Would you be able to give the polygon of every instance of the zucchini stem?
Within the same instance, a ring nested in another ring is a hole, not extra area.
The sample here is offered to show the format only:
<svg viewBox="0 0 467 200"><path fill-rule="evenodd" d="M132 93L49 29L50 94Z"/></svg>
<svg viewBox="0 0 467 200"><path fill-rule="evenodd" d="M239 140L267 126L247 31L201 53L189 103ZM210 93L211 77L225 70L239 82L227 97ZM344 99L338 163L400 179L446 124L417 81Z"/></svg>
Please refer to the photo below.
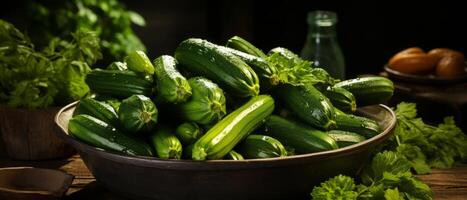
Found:
<svg viewBox="0 0 467 200"><path fill-rule="evenodd" d="M151 114L145 111L141 112L140 116L139 116L141 120L142 121L146 123L149 123L147 122L151 121Z"/></svg>
<svg viewBox="0 0 467 200"><path fill-rule="evenodd" d="M197 148L196 145L193 149L192 154L192 159L195 160L206 160L207 154L204 148Z"/></svg>
<svg viewBox="0 0 467 200"><path fill-rule="evenodd" d="M324 125L324 129L327 130L333 129L336 128L337 124L334 120L330 120Z"/></svg>

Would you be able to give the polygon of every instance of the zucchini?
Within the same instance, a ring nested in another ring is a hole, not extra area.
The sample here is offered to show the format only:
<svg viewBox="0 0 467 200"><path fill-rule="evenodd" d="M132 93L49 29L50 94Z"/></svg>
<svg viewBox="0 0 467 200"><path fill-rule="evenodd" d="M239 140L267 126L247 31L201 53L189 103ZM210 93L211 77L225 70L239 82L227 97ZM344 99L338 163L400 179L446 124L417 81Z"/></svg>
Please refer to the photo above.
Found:
<svg viewBox="0 0 467 200"><path fill-rule="evenodd" d="M265 59L267 56L259 49L253 45L249 42L242 38L238 36L233 36L233 37L229 39L226 45L226 46L239 51L255 56L261 58Z"/></svg>
<svg viewBox="0 0 467 200"><path fill-rule="evenodd" d="M120 98L126 98L130 96L135 94L139 94L147 96L151 95L153 88L153 84L149 81L140 76L134 72L130 71L110 70L95 69L87 74L85 81L89 86L91 90L99 94L106 95L113 97Z"/></svg>
<svg viewBox="0 0 467 200"><path fill-rule="evenodd" d="M180 159L182 155L182 145L178 138L173 134L171 133L170 129L163 127L162 128L158 128L155 132L151 137L151 140L154 147L156 151L157 157L165 159Z"/></svg>
<svg viewBox="0 0 467 200"><path fill-rule="evenodd" d="M224 158L224 159L229 160L244 160L244 157L240 154L237 152L233 150L231 150Z"/></svg>
<svg viewBox="0 0 467 200"><path fill-rule="evenodd" d="M193 143L201 137L203 132L202 131L200 127L195 123L194 123L187 122L182 124L177 127L175 133L178 138L182 143L184 145L189 145Z"/></svg>
<svg viewBox="0 0 467 200"><path fill-rule="evenodd" d="M131 155L149 156L153 156L153 151L149 145L144 142L134 138L128 136L118 131L117 129L103 121L96 118L88 115L83 114L75 116L70 120L68 125L68 129L72 136L86 143L102 149L116 151Z"/></svg>
<svg viewBox="0 0 467 200"><path fill-rule="evenodd" d="M225 50L233 54L241 59L251 67L255 72L258 76L260 81L260 87L262 91L266 91L274 86L279 84L280 82L279 77L279 73L277 69L274 65L272 65L263 58L251 55L237 50L226 47L224 47Z"/></svg>
<svg viewBox="0 0 467 200"><path fill-rule="evenodd" d="M282 143L272 137L264 135L250 135L239 145L238 149L244 157L249 159L264 158L282 157L287 156L287 152L285 148Z"/></svg>
<svg viewBox="0 0 467 200"><path fill-rule="evenodd" d="M265 118L269 116L274 109L274 99L267 95L260 95L252 98L245 104L228 115L216 124L204 135L196 142L194 143L192 156L193 160L218 159L222 158L238 144L243 139L249 135L254 130L261 125Z"/></svg>
<svg viewBox="0 0 467 200"><path fill-rule="evenodd" d="M187 121L195 122L203 125L218 122L226 113L226 102L223 90L214 83L209 80L202 77L192 77L188 81L192 89L192 96L190 100L183 103L177 104L176 108L178 112L180 117Z"/></svg>
<svg viewBox="0 0 467 200"><path fill-rule="evenodd" d="M335 140L324 132L320 130L316 129L304 124L290 120L285 119L275 115L273 115L265 122L265 128L266 134L279 140L282 144L290 147L294 149L296 153L300 154L323 151L330 150L339 148Z"/></svg>
<svg viewBox="0 0 467 200"><path fill-rule="evenodd" d="M367 118L345 113L335 108L336 122L337 125L335 129L340 130L357 133L367 138L370 138L380 133L380 129L378 123L375 121Z"/></svg>
<svg viewBox="0 0 467 200"><path fill-rule="evenodd" d="M150 131L155 125L157 122L158 116L158 112L157 108L153 102L148 97L141 95L135 95L123 100L120 105L119 109L118 114L120 121L125 129L129 132L134 134L141 131L146 132Z"/></svg>
<svg viewBox="0 0 467 200"><path fill-rule="evenodd" d="M340 87L345 89L352 93L355 96L357 104L360 106L372 105L381 103L385 103L387 101L392 97L394 90L394 86L392 81L386 78L382 77L365 77L361 78L350 79L337 83L334 87Z"/></svg>
<svg viewBox="0 0 467 200"><path fill-rule="evenodd" d="M356 133L346 131L338 130L332 130L327 132L327 134L333 138L337 143L340 148L352 145L366 140L366 138Z"/></svg>
<svg viewBox="0 0 467 200"><path fill-rule="evenodd" d="M86 114L92 116L105 122L112 125L113 126L118 128L120 125L117 113L116 112L113 107L106 103L98 101L94 99L90 98L85 98L80 100L73 113L73 117L74 116L81 114Z"/></svg>
<svg viewBox="0 0 467 200"><path fill-rule="evenodd" d="M340 87L327 87L327 89L323 90L323 94L329 99L333 106L344 112L355 112L357 107L355 98L353 94L345 89Z"/></svg>
<svg viewBox="0 0 467 200"><path fill-rule="evenodd" d="M334 128L336 124L334 117L335 117L333 107L327 98L312 85L302 85L296 86L288 84L278 86L275 95L279 97L285 107L290 110L300 119L309 124L322 129L327 130Z"/></svg>
<svg viewBox="0 0 467 200"><path fill-rule="evenodd" d="M140 73L146 75L153 75L154 73L154 67L151 62L147 56L143 51L137 50L128 54L124 59L124 60L127 64L128 69L132 71Z"/></svg>
<svg viewBox="0 0 467 200"><path fill-rule="evenodd" d="M176 69L177 61L171 56L163 55L154 60L155 74L156 85L158 94L158 98L164 102L177 103L185 102L190 97L192 93L191 88L186 78L181 75Z"/></svg>
<svg viewBox="0 0 467 200"><path fill-rule="evenodd" d="M115 61L108 65L107 70L115 70L124 71L128 70L127 64L125 62L121 62Z"/></svg>
<svg viewBox="0 0 467 200"><path fill-rule="evenodd" d="M219 84L224 89L236 96L243 97L255 96L259 94L259 81L255 72L246 63L236 56L220 47L205 40L191 38L182 42L175 51L175 57L186 70L207 78Z"/></svg>

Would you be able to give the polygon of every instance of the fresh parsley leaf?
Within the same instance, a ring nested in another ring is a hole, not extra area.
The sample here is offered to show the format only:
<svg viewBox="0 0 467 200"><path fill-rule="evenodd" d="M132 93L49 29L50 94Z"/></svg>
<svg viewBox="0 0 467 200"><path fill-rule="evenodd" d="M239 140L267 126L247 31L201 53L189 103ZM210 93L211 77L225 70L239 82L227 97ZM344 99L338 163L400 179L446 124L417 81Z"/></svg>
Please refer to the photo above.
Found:
<svg viewBox="0 0 467 200"><path fill-rule="evenodd" d="M32 109L64 104L79 99L88 93L89 89L84 80L87 73L91 70L90 66L94 64L97 60L103 58L100 51L99 40L95 33L85 30L79 30L72 34L72 40L68 41L57 38L52 39L47 47L40 51L35 50L33 45L29 40L27 36L23 34L11 24L0 19L0 38L5 40L0 40L0 89L1 87L0 103L4 103L14 107L22 107Z"/></svg>
<svg viewBox="0 0 467 200"><path fill-rule="evenodd" d="M405 194L408 199L414 199L431 200L433 196L432 192L429 186L417 179L411 175L401 176L398 186L399 190Z"/></svg>
<svg viewBox="0 0 467 200"><path fill-rule="evenodd" d="M312 62L300 58L290 50L283 48L277 48L275 52L270 54L267 58L267 61L276 67L278 71L279 77L279 82L283 84L300 85L314 85L318 84L322 86L322 87L331 86L338 82L338 80L333 78L324 70L320 68L312 68Z"/></svg>
<svg viewBox="0 0 467 200"><path fill-rule="evenodd" d="M409 144L400 144L396 149L397 152L407 158L411 164L411 165L418 175L419 174L427 174L431 172L431 168L430 167L426 162L426 158L424 154L421 149L417 146L416 146Z"/></svg>
<svg viewBox="0 0 467 200"><path fill-rule="evenodd" d="M371 185L374 183L382 181L385 177L384 176L385 173L397 174L406 172L410 170L411 166L408 160L396 153L389 151L385 151L380 153L376 154L371 163L362 174L362 182L366 185Z"/></svg>
<svg viewBox="0 0 467 200"><path fill-rule="evenodd" d="M430 173L429 168L450 168L457 160L465 162L467 155L467 138L460 128L456 126L453 118L449 117L445 118L443 123L437 126L432 126L424 123L421 118L417 118L416 104L403 102L398 105L395 111L397 118L397 125L393 136L386 145L386 149L398 152L406 157L410 162L415 171L420 174Z"/></svg>
<svg viewBox="0 0 467 200"><path fill-rule="evenodd" d="M146 50L143 44L133 31L132 24L143 26L147 25L144 18L136 12L127 10L123 3L117 0L70 0L66 1L56 0L46 0L32 1L28 2L27 12L32 27L39 30L31 32L33 41L39 43L41 47L46 45L56 37L62 38L69 37L72 32L81 29L85 29L94 31L100 39L100 45L107 61L107 64L114 60L122 60L124 56L130 52L137 50ZM94 53L84 53L90 55L97 55Z"/></svg>
<svg viewBox="0 0 467 200"><path fill-rule="evenodd" d="M395 189L390 189L386 190L384 194L384 198L387 200L404 200L404 198L399 192L397 188L393 188Z"/></svg>
<svg viewBox="0 0 467 200"><path fill-rule="evenodd" d="M402 103L398 104L396 109L395 112L398 118L403 117L408 119L412 119L416 117L417 115L416 104L414 103L400 102Z"/></svg>
<svg viewBox="0 0 467 200"><path fill-rule="evenodd" d="M356 187L353 179L349 177L341 175L339 175L324 182L320 184L322 185L314 188L311 194L314 200L353 200L357 199L358 193L355 191Z"/></svg>
<svg viewBox="0 0 467 200"><path fill-rule="evenodd" d="M321 186L315 187L312 192L313 199L345 199L345 197L350 197L347 199L371 200L390 199L390 200L411 199L432 200L432 192L430 188L415 177L413 175L410 170L411 166L408 160L402 155L396 152L389 151L385 151L376 154L371 161L365 168L361 176L362 184L356 185L351 178L340 175L321 184Z"/></svg>

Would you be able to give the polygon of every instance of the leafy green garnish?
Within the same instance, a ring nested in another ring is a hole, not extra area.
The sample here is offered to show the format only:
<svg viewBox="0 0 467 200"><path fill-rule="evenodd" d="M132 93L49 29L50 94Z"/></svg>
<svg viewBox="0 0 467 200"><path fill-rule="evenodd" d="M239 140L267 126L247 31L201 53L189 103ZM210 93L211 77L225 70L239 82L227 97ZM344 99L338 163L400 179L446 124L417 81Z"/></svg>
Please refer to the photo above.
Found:
<svg viewBox="0 0 467 200"><path fill-rule="evenodd" d="M417 114L416 105L412 103L401 102L395 111L397 118L397 126L394 132L394 136L389 140L386 149L398 152L406 157L410 162L415 171L419 174L425 174L430 172L430 168L450 168L456 160L465 161L467 157L467 138L463 132L455 124L453 117L448 117L444 118L444 123L440 124L436 127L424 123L421 118L416 118Z"/></svg>
<svg viewBox="0 0 467 200"><path fill-rule="evenodd" d="M411 165L409 161L403 156L395 152L389 151L385 151L375 155L371 163L364 171L361 177L363 185L368 186L367 190L359 195L363 199L383 199L387 190L397 188L401 195L407 197L414 197L418 199L432 199L432 194L431 190L427 185L416 179L410 171Z"/></svg>
<svg viewBox="0 0 467 200"><path fill-rule="evenodd" d="M267 61L276 67L278 71L279 77L279 82L284 84L299 85L314 85L318 84L324 86L331 86L338 82L339 80L333 78L324 70L320 68L312 68L312 62L302 59L291 51L284 48L279 47L272 50L267 58Z"/></svg>
<svg viewBox="0 0 467 200"><path fill-rule="evenodd" d="M417 118L416 104L403 102L398 105L395 111L397 118L397 124L393 137L386 142L383 147L384 151L375 155L370 164L366 166L361 176L362 184L357 185L354 190L358 193L358 197L349 199L386 199L390 200L407 199L432 199L432 193L430 188L425 184L415 178L411 172L411 168L418 174L425 174L430 172L432 168L448 168L452 166L455 161L460 161L465 162L467 154L467 138L458 126L456 126L453 117L446 117L443 122L437 126L432 126L424 123L421 118ZM338 179L329 179L326 183L326 188L323 184L319 187L315 187L312 193L313 199L342 199L342 195L336 196L341 189L336 180Z"/></svg>
<svg viewBox="0 0 467 200"><path fill-rule="evenodd" d="M41 108L56 104L63 104L81 98L89 92L89 88L84 81L85 76L90 70L90 66L102 57L97 36L92 32L81 29L72 34L72 41L67 41L54 38L43 51L36 51L34 46L26 35L23 34L11 24L0 19L0 88L2 88L0 98L0 103L5 103L12 107L37 108Z"/></svg>
<svg viewBox="0 0 467 200"><path fill-rule="evenodd" d="M123 4L117 0L68 0L66 1L58 0L52 1L30 1L27 11L32 25L37 31L32 32L33 39L38 42L45 41L41 46L45 45L56 37L64 38L70 35L73 30L84 29L93 30L101 40L99 41L106 59L110 61L117 60L122 60L127 53L137 50L145 50L145 47L140 40L135 34L131 26L133 24L140 26L145 26L146 22L142 16L135 12L127 10Z"/></svg>
<svg viewBox="0 0 467 200"><path fill-rule="evenodd" d="M349 177L341 175L339 175L324 182L320 184L322 185L314 188L311 195L312 195L314 200L339 200L356 199L359 194L355 191L356 187L353 179Z"/></svg>
<svg viewBox="0 0 467 200"><path fill-rule="evenodd" d="M393 188L395 189L387 189L384 194L384 198L387 200L404 200L404 198L400 193L397 188Z"/></svg>
<svg viewBox="0 0 467 200"><path fill-rule="evenodd" d="M345 200L358 199L378 200L381 199L432 199L432 191L428 186L417 179L410 171L411 166L408 160L403 156L395 152L385 151L375 155L370 164L365 168L361 177L362 181L362 184L356 185L350 177L339 175L321 184L321 186L314 188L311 194L314 200L318 200L347 199Z"/></svg>

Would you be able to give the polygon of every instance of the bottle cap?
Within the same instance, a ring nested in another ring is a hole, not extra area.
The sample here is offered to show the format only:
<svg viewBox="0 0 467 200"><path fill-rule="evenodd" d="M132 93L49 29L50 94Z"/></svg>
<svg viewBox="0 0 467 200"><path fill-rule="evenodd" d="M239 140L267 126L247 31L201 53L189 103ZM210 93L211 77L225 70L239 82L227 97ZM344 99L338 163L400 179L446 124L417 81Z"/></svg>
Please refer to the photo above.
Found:
<svg viewBox="0 0 467 200"><path fill-rule="evenodd" d="M310 25L327 26L331 26L337 23L337 15L335 12L329 11L315 10L317 11L312 11L308 13L307 22Z"/></svg>

